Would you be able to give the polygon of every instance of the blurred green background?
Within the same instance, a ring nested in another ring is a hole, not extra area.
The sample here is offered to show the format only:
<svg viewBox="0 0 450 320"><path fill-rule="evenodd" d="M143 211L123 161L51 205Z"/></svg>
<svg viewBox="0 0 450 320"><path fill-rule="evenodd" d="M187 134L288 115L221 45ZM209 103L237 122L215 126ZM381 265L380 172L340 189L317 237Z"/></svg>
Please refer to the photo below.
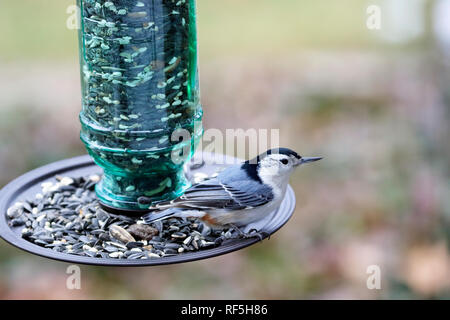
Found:
<svg viewBox="0 0 450 320"><path fill-rule="evenodd" d="M66 299L103 298L286 299L309 298L329 299L338 298L450 298L450 258L448 247L450 236L449 133L450 78L450 16L448 1L406 0L224 0L197 0L201 87L205 128L280 128L281 146L291 147L304 155L323 155L325 160L297 171L291 181L297 197L297 209L290 222L269 240L238 252L207 260L172 266L130 269L82 266L82 290L66 290L67 265L27 254L0 241L0 298L59 298ZM86 153L79 136L80 89L76 30L67 29L68 8L75 0L0 0L0 186L31 169L49 162ZM368 5L378 5L381 9L381 30L369 30L366 26ZM381 290L369 290L366 284L370 264L381 267Z"/></svg>

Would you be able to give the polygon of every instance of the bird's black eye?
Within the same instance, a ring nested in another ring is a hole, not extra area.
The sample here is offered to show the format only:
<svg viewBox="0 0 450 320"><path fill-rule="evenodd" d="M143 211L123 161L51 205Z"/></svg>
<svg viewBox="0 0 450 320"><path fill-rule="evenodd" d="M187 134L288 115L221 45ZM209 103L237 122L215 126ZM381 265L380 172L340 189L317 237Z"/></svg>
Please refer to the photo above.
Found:
<svg viewBox="0 0 450 320"><path fill-rule="evenodd" d="M281 160L280 160L282 164L287 165L288 164L288 160L287 159L283 159Z"/></svg>

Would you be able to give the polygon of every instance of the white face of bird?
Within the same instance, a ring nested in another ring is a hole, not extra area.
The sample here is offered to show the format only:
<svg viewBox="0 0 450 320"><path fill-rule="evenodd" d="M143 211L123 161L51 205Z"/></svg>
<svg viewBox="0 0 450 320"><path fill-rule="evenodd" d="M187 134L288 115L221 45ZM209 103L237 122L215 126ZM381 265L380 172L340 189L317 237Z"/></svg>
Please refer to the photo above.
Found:
<svg viewBox="0 0 450 320"><path fill-rule="evenodd" d="M277 154L270 154L260 160L259 167L259 171L260 175L266 176L279 177L288 177L296 168L302 164L316 161L322 159L319 157L297 157L293 155Z"/></svg>
<svg viewBox="0 0 450 320"><path fill-rule="evenodd" d="M316 157L301 157L295 153L290 154L278 153L271 153L262 158L259 162L258 170L258 174L264 183L270 185L272 188L274 193L281 199L286 189L289 179L291 173L301 164L319 160L322 158Z"/></svg>
<svg viewBox="0 0 450 320"><path fill-rule="evenodd" d="M272 176L289 175L294 170L297 160L294 156L290 156L282 154L270 154L265 157L260 161L259 166L259 170L263 175L268 176Z"/></svg>

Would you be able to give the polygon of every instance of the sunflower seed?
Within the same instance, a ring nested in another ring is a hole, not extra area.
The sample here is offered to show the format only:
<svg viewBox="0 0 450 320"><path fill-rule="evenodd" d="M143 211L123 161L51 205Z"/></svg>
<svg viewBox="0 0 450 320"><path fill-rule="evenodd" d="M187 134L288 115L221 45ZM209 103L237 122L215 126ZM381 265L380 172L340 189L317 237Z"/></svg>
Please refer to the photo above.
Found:
<svg viewBox="0 0 450 320"><path fill-rule="evenodd" d="M142 247L145 245L141 242L128 242L126 245L127 248L130 249Z"/></svg>
<svg viewBox="0 0 450 320"><path fill-rule="evenodd" d="M23 204L19 202L16 202L15 204L7 209L7 217L10 218L10 219L19 217L23 212Z"/></svg>
<svg viewBox="0 0 450 320"><path fill-rule="evenodd" d="M134 242L136 241L132 235L129 232L123 228L117 225L111 225L109 228L110 235L123 243Z"/></svg>
<svg viewBox="0 0 450 320"><path fill-rule="evenodd" d="M183 233L179 232L174 232L176 233L171 234L171 237L175 239L183 239L187 237L187 235Z"/></svg>
<svg viewBox="0 0 450 320"><path fill-rule="evenodd" d="M122 252L111 252L113 253L109 253L109 257L112 258L119 258L124 255L123 254Z"/></svg>

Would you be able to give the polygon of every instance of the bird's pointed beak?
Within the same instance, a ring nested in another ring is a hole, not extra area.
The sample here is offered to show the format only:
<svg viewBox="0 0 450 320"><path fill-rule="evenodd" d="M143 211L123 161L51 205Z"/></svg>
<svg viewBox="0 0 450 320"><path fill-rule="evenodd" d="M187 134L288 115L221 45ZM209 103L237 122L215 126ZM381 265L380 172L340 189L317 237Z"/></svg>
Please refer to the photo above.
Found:
<svg viewBox="0 0 450 320"><path fill-rule="evenodd" d="M300 158L295 166L298 166L305 163L314 162L319 160L323 158L321 157L303 157L301 158Z"/></svg>

